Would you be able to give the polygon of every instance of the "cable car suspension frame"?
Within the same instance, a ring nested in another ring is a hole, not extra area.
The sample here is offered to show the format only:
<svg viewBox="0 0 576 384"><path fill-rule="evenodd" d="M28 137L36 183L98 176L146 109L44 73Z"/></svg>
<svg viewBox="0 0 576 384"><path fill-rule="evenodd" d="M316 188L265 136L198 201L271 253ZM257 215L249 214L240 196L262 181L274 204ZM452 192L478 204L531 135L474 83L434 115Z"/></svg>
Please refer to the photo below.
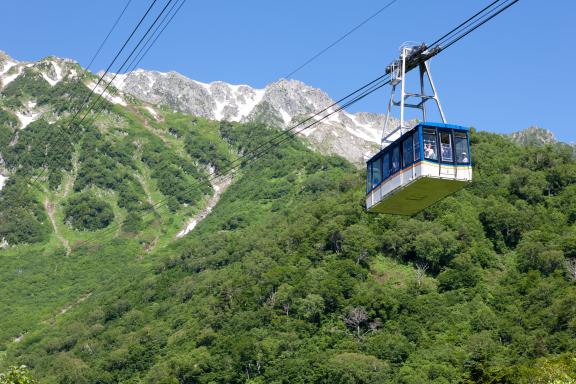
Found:
<svg viewBox="0 0 576 384"><path fill-rule="evenodd" d="M427 45L423 43L419 45L412 45L405 43L400 48L400 57L392 62L386 69L386 74L390 74L391 93L387 109L386 117L381 140L381 149L390 144L403 135L408 128L409 128L405 121L405 108L421 109L422 121L426 121L426 101L434 100L443 123L447 123L446 119L430 69L429 60L442 50L439 46L429 49ZM419 78L420 88L419 92L406 92L406 77L409 71L417 67L419 68ZM400 107L400 121L399 125L390 131L388 128L393 106ZM432 95L427 95L425 91L425 78L426 78L432 91ZM396 88L400 84L400 96L399 100L395 100ZM417 102L407 102L411 98L416 98Z"/></svg>

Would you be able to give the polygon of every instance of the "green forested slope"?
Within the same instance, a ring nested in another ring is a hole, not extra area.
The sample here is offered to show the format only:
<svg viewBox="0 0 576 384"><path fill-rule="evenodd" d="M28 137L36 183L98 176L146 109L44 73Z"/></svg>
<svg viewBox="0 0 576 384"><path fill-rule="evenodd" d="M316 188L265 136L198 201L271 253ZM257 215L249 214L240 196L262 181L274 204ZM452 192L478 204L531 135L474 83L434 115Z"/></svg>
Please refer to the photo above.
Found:
<svg viewBox="0 0 576 384"><path fill-rule="evenodd" d="M413 218L366 214L363 210L363 174L341 159L312 153L294 139L256 163L247 165L208 218L186 237L155 250L148 265L127 276L119 276L64 315L34 329L17 343L8 343L4 365L22 363L32 367L34 375L47 383L299 383L450 383L454 382L529 383L568 382L576 373L576 277L567 270L568 262L576 257L576 165L570 149L560 146L522 147L501 136L485 133L473 134L474 183ZM276 132L259 126L222 124L217 132L232 153L247 152ZM108 247L121 256L127 243L116 243ZM100 253L85 251L87 260Z"/></svg>
<svg viewBox="0 0 576 384"><path fill-rule="evenodd" d="M186 220L202 208L212 192L211 186L205 182L208 172L201 158L185 148L185 141L189 136L215 142L222 158L236 156L217 132L220 124L158 109L158 119L154 118L143 105L134 99L127 107L99 101L103 109L99 114L91 113L79 124L87 108L72 121L76 106L81 105L90 90L76 79L64 79L52 87L42 76L36 66L31 66L20 76L3 88L0 93L0 172L10 178L0 193L0 242L9 248L0 251L0 362L8 345L35 329L54 322L71 308L80 304L99 289L106 289L118 276L130 276L153 265L154 250L171 242ZM34 105L40 117L22 129L16 114L23 112L23 105ZM186 190L193 183L199 184L197 188ZM180 132L179 139L170 132ZM89 73L83 80L93 79Z"/></svg>

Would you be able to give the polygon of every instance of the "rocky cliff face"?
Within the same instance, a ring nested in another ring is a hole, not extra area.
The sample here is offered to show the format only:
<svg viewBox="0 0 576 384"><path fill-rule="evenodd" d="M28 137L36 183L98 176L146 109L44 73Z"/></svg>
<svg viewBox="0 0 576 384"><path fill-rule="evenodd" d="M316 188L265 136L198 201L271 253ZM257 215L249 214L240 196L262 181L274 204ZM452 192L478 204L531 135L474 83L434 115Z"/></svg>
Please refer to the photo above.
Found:
<svg viewBox="0 0 576 384"><path fill-rule="evenodd" d="M572 151L574 156L576 157L576 143L567 143L558 141L554 135L552 131L537 126L533 126L522 130L508 135L512 141L522 145L529 145L542 146L548 144L552 144L569 147Z"/></svg>
<svg viewBox="0 0 576 384"><path fill-rule="evenodd" d="M554 134L550 131L544 128L533 126L520 131L512 133L511 136L512 140L520 144L525 145L542 145L546 144L555 143L556 141Z"/></svg>
<svg viewBox="0 0 576 384"><path fill-rule="evenodd" d="M255 89L246 85L233 85L218 81L208 84L193 80L175 72L164 73L152 71L137 70L132 73L117 75L114 85L120 90L146 102L168 106L179 111L217 120L224 120L241 122L256 121L282 127L288 129L304 119L334 103L330 97L322 91L295 80L287 80L283 79L268 85L263 89ZM311 128L301 131L314 146L324 152L339 154L355 163L361 163L378 149L385 117L379 114L365 113L351 113L340 111Z"/></svg>

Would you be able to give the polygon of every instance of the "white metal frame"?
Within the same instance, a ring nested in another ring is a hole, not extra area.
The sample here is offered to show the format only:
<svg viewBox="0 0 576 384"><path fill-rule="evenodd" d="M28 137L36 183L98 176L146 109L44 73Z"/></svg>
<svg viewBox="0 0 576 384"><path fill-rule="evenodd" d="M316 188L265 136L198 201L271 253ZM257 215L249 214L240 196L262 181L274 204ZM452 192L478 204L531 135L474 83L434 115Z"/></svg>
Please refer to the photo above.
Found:
<svg viewBox="0 0 576 384"><path fill-rule="evenodd" d="M390 73L392 86L390 99L388 104L387 113L383 130L381 142L381 148L385 147L400 137L408 127L405 121L405 116L404 112L405 108L411 108L420 109L422 113L422 121L426 122L426 102L430 100L434 101L437 107L443 123L447 123L446 119L430 70L429 59L433 54L433 52L429 52L424 44L420 45L411 45L405 44L400 47L401 54L399 59L393 61L387 69L387 73ZM419 68L420 88L420 92L406 92L406 75L411 69L415 67L414 63L415 59L419 62L416 64ZM392 110L392 107L400 107L400 125L390 131L388 127ZM432 91L432 95L425 94L425 77L426 77ZM396 88L400 83L400 100L395 99ZM412 97L419 100L411 103L406 101Z"/></svg>

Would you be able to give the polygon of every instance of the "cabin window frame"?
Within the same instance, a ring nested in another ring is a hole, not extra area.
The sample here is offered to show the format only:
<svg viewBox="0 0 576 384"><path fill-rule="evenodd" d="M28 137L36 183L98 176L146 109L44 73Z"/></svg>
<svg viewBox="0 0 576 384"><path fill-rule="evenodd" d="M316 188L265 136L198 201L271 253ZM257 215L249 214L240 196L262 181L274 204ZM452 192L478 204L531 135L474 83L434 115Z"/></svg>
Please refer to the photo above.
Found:
<svg viewBox="0 0 576 384"><path fill-rule="evenodd" d="M401 152L401 143L398 143L390 148L389 152L390 154L390 176L392 176L399 172L402 168L401 159L402 161ZM394 167L394 162L395 152L398 155L396 159L397 165L395 169Z"/></svg>
<svg viewBox="0 0 576 384"><path fill-rule="evenodd" d="M469 141L469 136L468 132L462 131L460 130L456 131L455 129L453 137L455 159L455 163L459 165L467 165L471 164L471 159ZM466 161L460 161L456 143L457 139L457 135L463 135L463 137L458 137L458 139L464 141L465 145L466 152L468 160Z"/></svg>
<svg viewBox="0 0 576 384"><path fill-rule="evenodd" d="M404 138L401 143L402 149L402 165L403 169L410 167L414 164L414 150L413 133L409 133L405 135L404 134ZM408 144L410 148L406 148L406 144ZM406 153L407 149L409 153ZM408 160L408 163L405 161Z"/></svg>
<svg viewBox="0 0 576 384"><path fill-rule="evenodd" d="M382 159L382 182L383 182L388 179L391 175L390 170L390 160L389 151L387 151L383 154Z"/></svg>
<svg viewBox="0 0 576 384"><path fill-rule="evenodd" d="M368 194L372 189L371 185L372 175L373 162L371 160L367 162L367 166L366 183L366 190Z"/></svg>
<svg viewBox="0 0 576 384"><path fill-rule="evenodd" d="M422 154L422 149L420 133L421 129L417 128L413 134L413 163L415 164L421 161L423 157Z"/></svg>
<svg viewBox="0 0 576 384"><path fill-rule="evenodd" d="M383 175L382 168L382 155L380 155L375 158L372 162L371 179L371 183L372 189L376 188L381 184L383 180L382 175ZM374 170L375 171L376 169L379 173L379 178L377 181L376 179Z"/></svg>
<svg viewBox="0 0 576 384"><path fill-rule="evenodd" d="M439 139L438 130L436 127L428 126L424 126L422 130L422 143L423 159L429 161L435 162L439 162L440 159L438 147ZM434 149L435 157L427 157L425 151L425 147L426 143L425 140L427 140L427 135L431 135L434 139Z"/></svg>
<svg viewBox="0 0 576 384"><path fill-rule="evenodd" d="M440 145L439 156L439 162L446 164L454 164L455 157L454 154L454 142L452 134L449 130L438 129L438 141ZM442 136L444 133L449 139L449 151L445 152L443 147L442 140ZM451 159L445 159L444 153L449 153Z"/></svg>

